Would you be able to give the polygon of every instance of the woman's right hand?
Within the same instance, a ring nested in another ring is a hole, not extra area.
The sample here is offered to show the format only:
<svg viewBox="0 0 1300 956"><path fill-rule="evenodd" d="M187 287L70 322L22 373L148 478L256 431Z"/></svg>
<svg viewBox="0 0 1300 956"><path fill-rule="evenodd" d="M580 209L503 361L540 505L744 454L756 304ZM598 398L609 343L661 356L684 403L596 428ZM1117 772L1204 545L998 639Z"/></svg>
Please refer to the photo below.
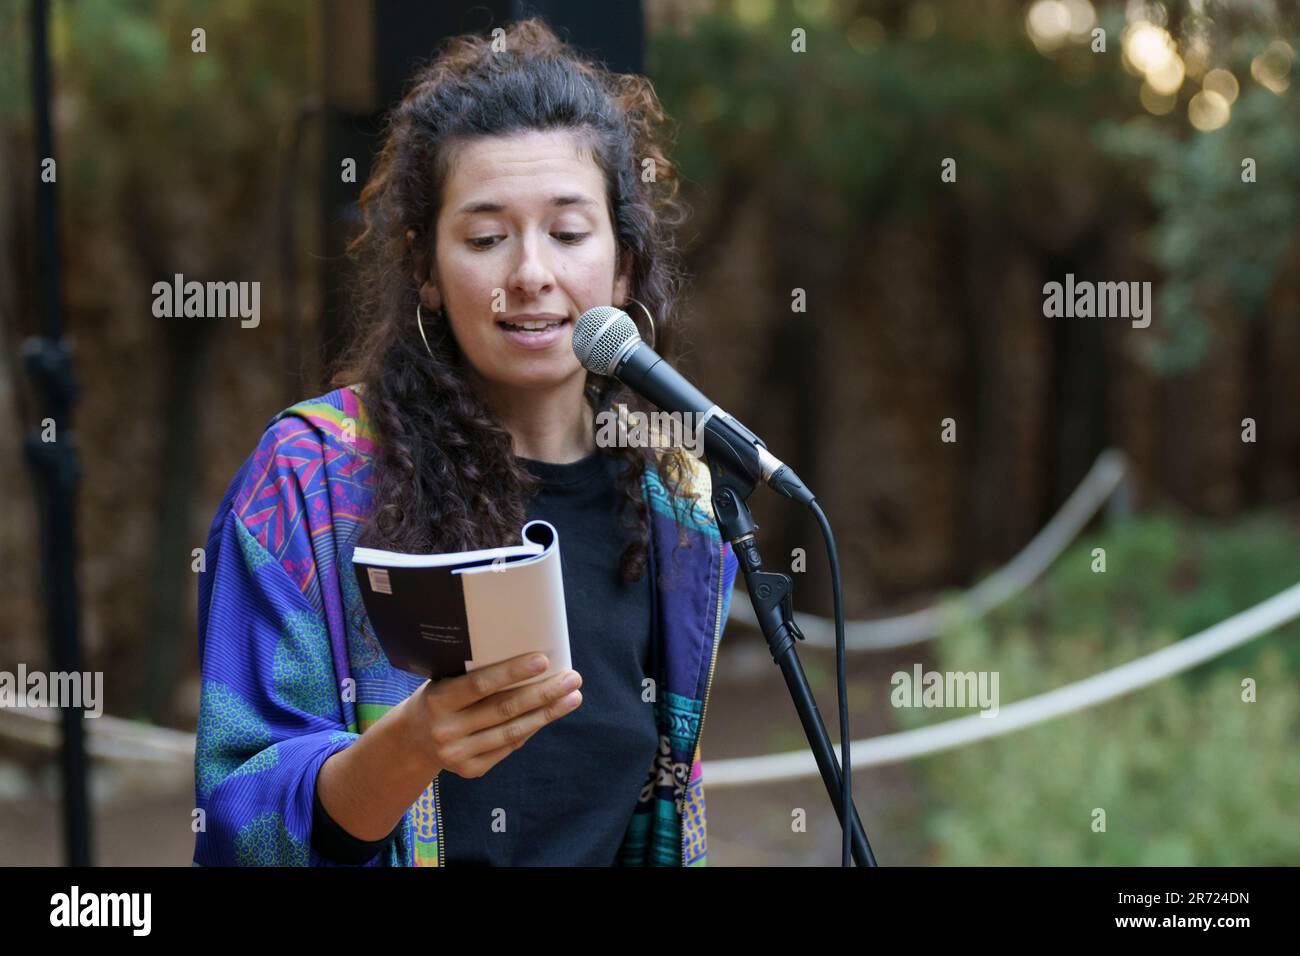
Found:
<svg viewBox="0 0 1300 956"><path fill-rule="evenodd" d="M550 663L544 654L531 651L457 677L426 683L416 692L416 724L419 744L433 765L466 778L481 777L502 759L519 748L541 728L574 711L581 704L581 674L569 669L544 680L508 690L502 688L545 672ZM541 661L534 670L529 664Z"/></svg>

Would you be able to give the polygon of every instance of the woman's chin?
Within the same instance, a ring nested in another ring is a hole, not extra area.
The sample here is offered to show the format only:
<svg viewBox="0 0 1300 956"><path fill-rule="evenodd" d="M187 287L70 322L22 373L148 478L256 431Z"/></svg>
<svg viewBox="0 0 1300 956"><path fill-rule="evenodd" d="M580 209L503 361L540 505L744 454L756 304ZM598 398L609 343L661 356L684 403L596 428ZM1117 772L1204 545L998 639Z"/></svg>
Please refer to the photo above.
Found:
<svg viewBox="0 0 1300 956"><path fill-rule="evenodd" d="M585 380L585 372L570 354L567 361L538 359L531 361L513 361L498 368L492 378L493 383L499 387L519 390L542 391L562 388L573 383L576 377L580 383Z"/></svg>

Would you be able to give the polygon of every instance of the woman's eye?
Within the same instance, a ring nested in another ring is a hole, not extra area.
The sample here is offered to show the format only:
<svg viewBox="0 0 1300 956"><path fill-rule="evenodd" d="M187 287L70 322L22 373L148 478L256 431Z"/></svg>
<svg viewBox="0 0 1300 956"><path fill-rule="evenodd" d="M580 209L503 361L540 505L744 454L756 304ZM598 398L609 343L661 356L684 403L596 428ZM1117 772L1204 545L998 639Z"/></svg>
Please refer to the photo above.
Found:
<svg viewBox="0 0 1300 956"><path fill-rule="evenodd" d="M584 232L557 232L552 234L557 239L568 244L576 244L586 239L591 234ZM467 241L470 246L477 249L487 249L492 247L497 239L505 238L501 236L486 236L471 239Z"/></svg>

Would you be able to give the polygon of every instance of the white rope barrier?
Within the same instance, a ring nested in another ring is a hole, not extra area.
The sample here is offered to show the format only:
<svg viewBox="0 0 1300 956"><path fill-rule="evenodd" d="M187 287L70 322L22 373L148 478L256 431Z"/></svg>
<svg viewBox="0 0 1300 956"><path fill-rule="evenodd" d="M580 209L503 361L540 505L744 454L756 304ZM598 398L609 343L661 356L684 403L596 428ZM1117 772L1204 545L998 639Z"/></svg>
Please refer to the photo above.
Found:
<svg viewBox="0 0 1300 956"><path fill-rule="evenodd" d="M1103 452L1058 512L1011 561L960 596L905 615L874 620L845 622L845 650L858 652L886 650L910 645L937 637L953 619L977 619L1027 588L1059 557L1121 484L1128 467L1122 453L1114 449ZM835 620L796 612L794 618L807 639L802 646L835 649ZM758 628L750 601L743 587L738 586L730 605L729 620Z"/></svg>
<svg viewBox="0 0 1300 956"><path fill-rule="evenodd" d="M853 742L854 769L900 762L1016 731L1112 699L1186 670L1264 634L1300 616L1300 587L1299 583L1260 604L1199 633L1139 659L1066 686L1000 708L995 717L973 715L926 727ZM193 734L105 716L85 720L87 751L96 757L161 764L193 764L195 739ZM705 762L705 778L711 788L804 778L818 775L811 753L802 750L780 754ZM59 712L52 708L0 708L0 736L50 749L59 746Z"/></svg>
<svg viewBox="0 0 1300 956"><path fill-rule="evenodd" d="M193 764L195 753L195 734L102 715L83 719L87 752L93 756L106 759L134 761L156 764ZM48 749L55 749L61 745L60 709L48 707L27 707L20 704L17 708L0 708L0 737Z"/></svg>
<svg viewBox="0 0 1300 956"><path fill-rule="evenodd" d="M1005 734L1102 703L1191 668L1300 617L1300 583L1208 629L1134 661L1065 686L1000 708L994 716L971 715L928 727L854 741L854 769L889 764L928 755ZM87 750L91 755L107 759L134 760L157 764L192 764L195 750L194 734L105 716L85 720ZM705 762L710 788L807 778L818 774L814 759L807 750ZM0 708L0 736L50 749L59 746L59 711L48 707ZM1079 494L1078 490L1054 521L1069 511ZM1100 458L1090 478L1104 462Z"/></svg>
<svg viewBox="0 0 1300 956"><path fill-rule="evenodd" d="M932 638L940 632L953 613L980 616L1028 586L1059 556L1121 483L1127 467L1120 451L1108 450L1099 457L1091 470L1047 526L1008 564L957 599L902 616L872 621L849 622L846 627L846 648L855 652L905 646ZM92 756L152 763L193 762L194 735L104 715L86 721L88 751ZM59 745L59 713L54 708L0 708L0 736L50 749ZM834 648L834 621L798 613L794 616L807 637L806 646ZM743 587L738 589L731 602L729 619L757 627Z"/></svg>
<svg viewBox="0 0 1300 956"><path fill-rule="evenodd" d="M852 770L909 760L1003 735L1102 703L1194 667L1300 617L1300 583L1271 598L1208 629L1148 655L1093 676L1001 708L992 716L972 715L921 728L852 742ZM708 789L814 777L819 774L812 753L802 750L778 754L703 762L702 774Z"/></svg>

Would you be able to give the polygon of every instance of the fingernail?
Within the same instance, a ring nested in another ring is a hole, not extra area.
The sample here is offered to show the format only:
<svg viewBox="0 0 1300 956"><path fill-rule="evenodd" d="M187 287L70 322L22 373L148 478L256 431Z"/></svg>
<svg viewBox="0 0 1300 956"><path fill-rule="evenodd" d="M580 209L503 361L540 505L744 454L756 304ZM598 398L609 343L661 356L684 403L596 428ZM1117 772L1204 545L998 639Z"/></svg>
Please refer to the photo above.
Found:
<svg viewBox="0 0 1300 956"><path fill-rule="evenodd" d="M576 707L581 699L581 693L577 690L563 698L563 703L568 707Z"/></svg>
<svg viewBox="0 0 1300 956"><path fill-rule="evenodd" d="M545 657L541 655L537 655L529 659L528 666L529 670L533 672L541 672L547 667L547 661Z"/></svg>
<svg viewBox="0 0 1300 956"><path fill-rule="evenodd" d="M565 689L573 689L578 687L580 682L580 676L575 672L568 675L562 680L562 687Z"/></svg>

